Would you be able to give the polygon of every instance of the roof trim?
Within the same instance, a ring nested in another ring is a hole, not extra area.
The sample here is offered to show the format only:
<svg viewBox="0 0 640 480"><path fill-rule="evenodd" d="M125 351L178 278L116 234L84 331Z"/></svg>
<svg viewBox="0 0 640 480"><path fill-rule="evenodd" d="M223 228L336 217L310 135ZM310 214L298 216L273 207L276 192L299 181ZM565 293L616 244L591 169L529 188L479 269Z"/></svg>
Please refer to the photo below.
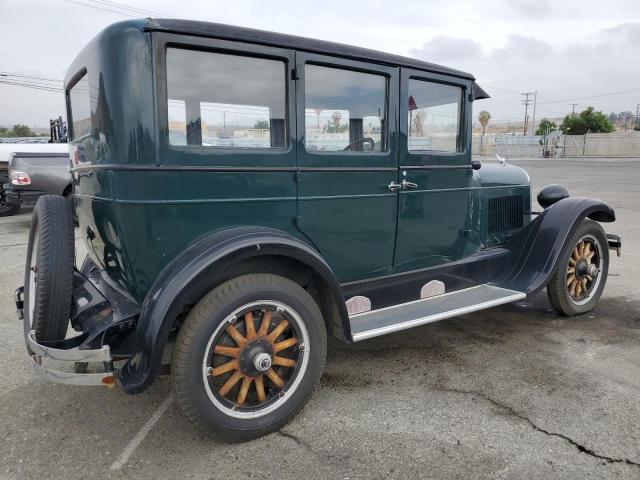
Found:
<svg viewBox="0 0 640 480"><path fill-rule="evenodd" d="M357 60L362 60L390 66L407 67L424 70L434 73L453 76L470 80L475 80L471 74L447 67L403 56L327 41L223 24L197 21L173 19L162 19L148 18L144 30L190 35L213 38L285 48L295 49L320 54L327 54Z"/></svg>

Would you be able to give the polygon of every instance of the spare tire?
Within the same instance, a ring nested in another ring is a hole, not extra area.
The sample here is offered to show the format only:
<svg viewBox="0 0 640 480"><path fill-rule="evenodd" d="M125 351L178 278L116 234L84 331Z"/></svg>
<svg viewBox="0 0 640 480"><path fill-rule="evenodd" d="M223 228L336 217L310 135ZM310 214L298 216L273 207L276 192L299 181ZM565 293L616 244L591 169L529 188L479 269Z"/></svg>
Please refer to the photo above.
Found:
<svg viewBox="0 0 640 480"><path fill-rule="evenodd" d="M72 211L69 202L62 196L46 195L39 198L34 210L30 230L25 271L24 302L24 326L25 338L29 331L34 330L38 342L50 342L65 339L71 307L74 270L74 232Z"/></svg>

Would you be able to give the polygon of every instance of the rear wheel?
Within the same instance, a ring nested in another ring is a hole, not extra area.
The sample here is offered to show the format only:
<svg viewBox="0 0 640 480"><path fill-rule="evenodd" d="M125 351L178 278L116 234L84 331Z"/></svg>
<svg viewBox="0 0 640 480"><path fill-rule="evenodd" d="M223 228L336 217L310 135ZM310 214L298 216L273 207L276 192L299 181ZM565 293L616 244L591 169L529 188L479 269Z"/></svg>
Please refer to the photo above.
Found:
<svg viewBox="0 0 640 480"><path fill-rule="evenodd" d="M186 415L196 426L209 435L230 440L245 440L272 432L287 423L306 402L322 372L326 354L326 334L321 312L312 297L296 283L280 276L265 274L239 276L219 286L204 297L190 312L177 338L172 369L177 400Z"/></svg>
<svg viewBox="0 0 640 480"><path fill-rule="evenodd" d="M608 273L609 261L608 243L606 235L600 224L585 218L578 226L574 234L562 253L554 274L547 287L547 291L550 302L557 312L569 316L577 315L591 311L599 301L605 285Z"/></svg>
<svg viewBox="0 0 640 480"><path fill-rule="evenodd" d="M45 195L39 198L33 213L30 230L25 271L24 302L24 328L25 336L34 329L37 341L42 342L61 340L65 338L68 325L71 306L74 262L74 236L71 209L66 199L60 196Z"/></svg>

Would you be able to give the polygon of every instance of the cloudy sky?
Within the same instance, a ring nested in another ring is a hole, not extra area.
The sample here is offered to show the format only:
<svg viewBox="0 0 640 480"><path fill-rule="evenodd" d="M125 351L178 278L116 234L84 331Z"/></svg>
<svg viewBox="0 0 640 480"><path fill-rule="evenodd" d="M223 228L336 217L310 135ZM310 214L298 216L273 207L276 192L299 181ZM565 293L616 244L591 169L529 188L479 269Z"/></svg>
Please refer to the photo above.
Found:
<svg viewBox="0 0 640 480"><path fill-rule="evenodd" d="M4 4L0 18L3 45L0 56L0 74L23 74L55 80L63 78L67 67L78 52L98 31L111 23L135 16L165 16L204 20L245 26L341 42L415 57L472 72L493 98L477 103L475 109L488 109L496 121L522 120L524 108L521 102L521 92L538 90L537 118L562 116L571 110L570 103L578 103L577 110L591 105L606 112L635 109L640 100L640 0L484 0L412 0L406 1L370 0L358 2L327 0L196 0L186 1L31 0ZM5 84L17 77L0 76L0 124L25 123L31 125L48 125L48 119L64 112L63 95L56 91L38 90ZM37 80L41 83L58 87L54 81Z"/></svg>

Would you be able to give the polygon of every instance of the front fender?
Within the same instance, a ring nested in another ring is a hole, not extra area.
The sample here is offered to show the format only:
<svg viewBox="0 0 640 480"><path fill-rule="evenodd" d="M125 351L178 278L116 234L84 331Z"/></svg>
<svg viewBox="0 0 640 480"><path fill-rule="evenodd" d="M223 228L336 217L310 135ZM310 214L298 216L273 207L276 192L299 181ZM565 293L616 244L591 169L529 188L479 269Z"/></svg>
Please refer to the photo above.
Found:
<svg viewBox="0 0 640 480"><path fill-rule="evenodd" d="M546 209L535 219L528 224L522 231L511 239L507 246L512 252L504 273L495 283L501 286L530 294L534 293L544 288L552 276L563 248L574 232L578 224L582 219L587 218L600 222L615 222L615 215L614 210L601 200L582 197L570 197L559 201Z"/></svg>
<svg viewBox="0 0 640 480"><path fill-rule="evenodd" d="M142 305L136 331L134 346L131 357L118 374L118 384L124 392L133 394L142 392L153 382L161 362L164 349L175 320L185 306L197 303L201 296L212 288L206 281L207 275L243 259L263 255L277 255L291 258L307 265L323 279L337 300L344 331L349 333L348 316L339 284L331 269L317 251L302 241L278 230L259 227L239 227L219 232L198 240L163 269L149 291Z"/></svg>

